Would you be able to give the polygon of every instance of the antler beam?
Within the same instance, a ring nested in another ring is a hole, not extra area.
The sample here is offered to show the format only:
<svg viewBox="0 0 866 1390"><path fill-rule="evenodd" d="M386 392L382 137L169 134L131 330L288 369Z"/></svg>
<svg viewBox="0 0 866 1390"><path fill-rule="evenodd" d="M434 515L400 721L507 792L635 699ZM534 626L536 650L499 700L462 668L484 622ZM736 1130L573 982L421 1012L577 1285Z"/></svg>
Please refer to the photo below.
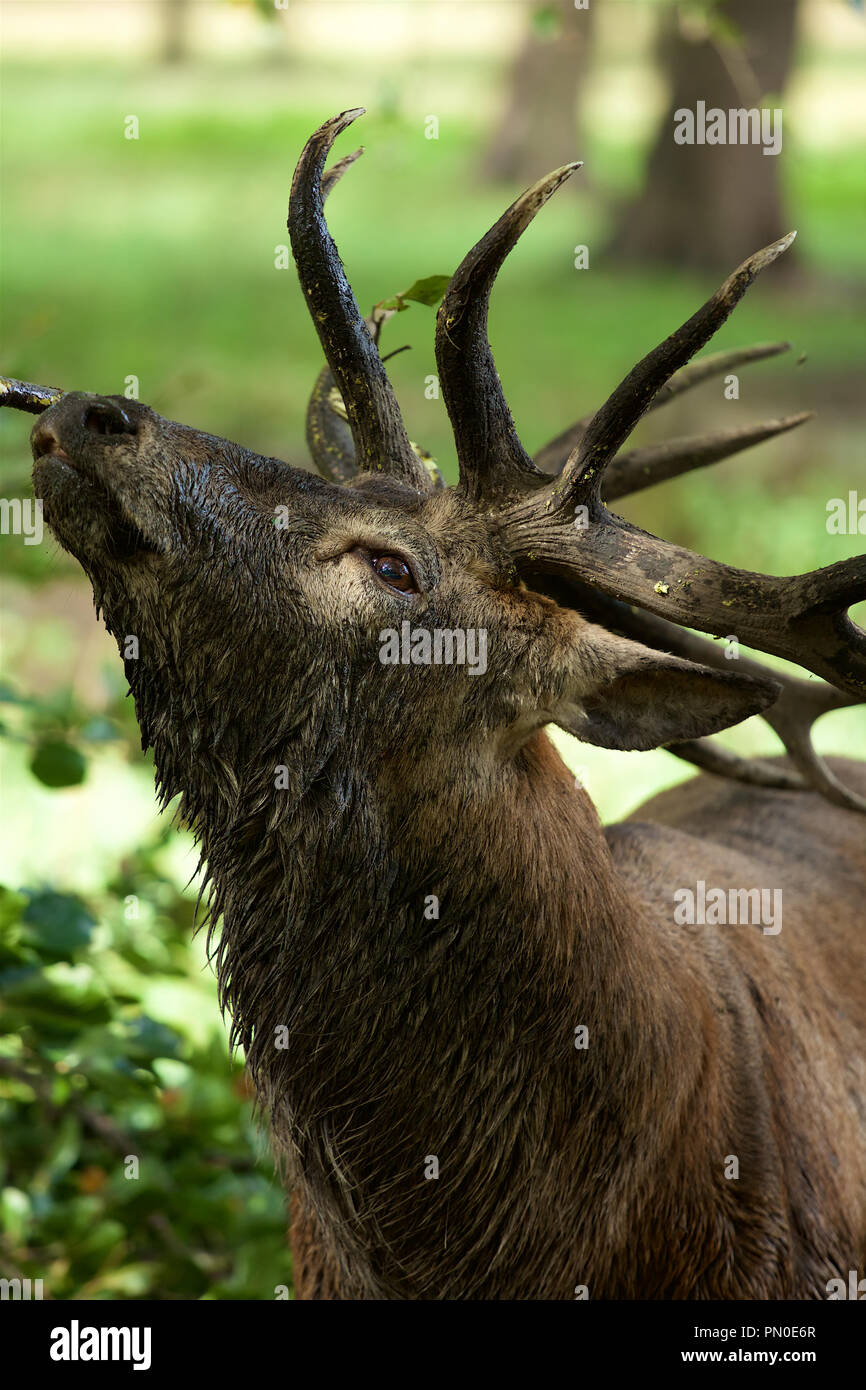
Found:
<svg viewBox="0 0 866 1390"><path fill-rule="evenodd" d="M742 643L800 664L855 696L866 697L866 635L846 616L849 606L866 598L866 557L855 557L803 575L788 577L767 576L714 562L633 527L598 503L591 504L586 529L556 521L541 509L515 505L503 518L503 536L521 572L571 575L603 592L681 625L719 636L735 634Z"/></svg>

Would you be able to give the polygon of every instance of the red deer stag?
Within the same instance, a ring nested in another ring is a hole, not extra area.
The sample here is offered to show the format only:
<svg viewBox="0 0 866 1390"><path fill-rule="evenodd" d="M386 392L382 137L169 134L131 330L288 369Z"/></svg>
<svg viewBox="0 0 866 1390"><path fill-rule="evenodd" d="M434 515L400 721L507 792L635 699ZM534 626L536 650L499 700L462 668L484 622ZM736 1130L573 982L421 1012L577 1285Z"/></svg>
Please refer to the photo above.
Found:
<svg viewBox="0 0 866 1390"><path fill-rule="evenodd" d="M731 454L806 417L622 452L641 415L711 375L782 350L782 343L690 361L791 237L748 259L696 313L632 370L601 407L531 459L517 438L485 330L491 288L504 259L542 205L578 166L560 168L517 200L459 265L437 316L437 368L456 443L460 483L448 488L407 434L377 346L382 315L362 318L323 217L323 196L355 155L324 171L333 141L360 112L331 119L307 143L293 181L288 226L301 283L328 363L310 402L308 438L322 477L162 418L140 402L5 382L6 402L41 415L32 432L35 486L54 536L83 566L111 633L139 636L140 658L125 663L145 746L153 745L161 803L180 795L179 813L200 838L219 982L291 1185L296 1288L300 1298L574 1298L816 1298L866 1260L866 840L866 767L816 756L809 733L816 716L865 697L866 639L846 611L866 596L866 558L847 559L799 577L770 577L718 564L635 528L606 505L622 495ZM705 771L607 830L544 734L549 723L607 749L670 748ZM749 762L717 748L707 737L759 712L781 736L788 756ZM822 681L769 672L751 658L732 663L694 629L794 661ZM687 893L719 902L774 902L773 914L688 921Z"/></svg>

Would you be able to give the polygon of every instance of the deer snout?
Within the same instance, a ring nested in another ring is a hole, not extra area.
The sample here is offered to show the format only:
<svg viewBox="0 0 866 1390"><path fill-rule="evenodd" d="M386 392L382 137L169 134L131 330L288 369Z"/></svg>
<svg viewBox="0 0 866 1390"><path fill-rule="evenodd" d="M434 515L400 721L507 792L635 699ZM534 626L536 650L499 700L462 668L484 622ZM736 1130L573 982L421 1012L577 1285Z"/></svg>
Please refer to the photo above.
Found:
<svg viewBox="0 0 866 1390"><path fill-rule="evenodd" d="M134 437L138 432L138 424L131 410L110 398L69 393L46 411L32 432L31 443L34 459L50 455L67 460L69 446L80 445L89 435Z"/></svg>

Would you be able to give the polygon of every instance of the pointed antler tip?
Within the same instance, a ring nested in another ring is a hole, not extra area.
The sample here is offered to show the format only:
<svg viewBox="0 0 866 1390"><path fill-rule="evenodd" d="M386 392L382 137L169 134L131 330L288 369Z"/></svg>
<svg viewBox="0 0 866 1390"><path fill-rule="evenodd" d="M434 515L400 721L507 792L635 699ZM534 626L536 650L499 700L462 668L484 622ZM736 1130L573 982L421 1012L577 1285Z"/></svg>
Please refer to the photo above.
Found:
<svg viewBox="0 0 866 1390"><path fill-rule="evenodd" d="M583 161L575 161L559 167L543 177L525 191L506 212L489 235L493 234L499 228L507 232L502 241L503 257L511 250L515 242L532 220L540 209L576 171L583 166Z"/></svg>
<svg viewBox="0 0 866 1390"><path fill-rule="evenodd" d="M782 254L789 249L798 234L795 229L757 253L758 268L762 268L776 260Z"/></svg>
<svg viewBox="0 0 866 1390"><path fill-rule="evenodd" d="M339 135L360 116L365 114L365 108L358 107L346 110L323 122L308 142L307 148L316 147L321 148L321 142L324 140L328 150Z"/></svg>
<svg viewBox="0 0 866 1390"><path fill-rule="evenodd" d="M570 178L573 173L583 167L584 160L570 162L551 172L551 174L542 182L555 188Z"/></svg>

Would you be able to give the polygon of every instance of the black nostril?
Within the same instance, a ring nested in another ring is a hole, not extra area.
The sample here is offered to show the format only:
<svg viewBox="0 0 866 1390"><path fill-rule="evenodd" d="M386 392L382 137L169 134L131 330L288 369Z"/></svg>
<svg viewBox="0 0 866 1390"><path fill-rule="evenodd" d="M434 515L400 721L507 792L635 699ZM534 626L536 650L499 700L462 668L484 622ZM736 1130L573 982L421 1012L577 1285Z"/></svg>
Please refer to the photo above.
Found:
<svg viewBox="0 0 866 1390"><path fill-rule="evenodd" d="M86 404L82 416L82 424L85 429L93 433L104 435L119 435L126 434L133 435L137 433L137 427L124 410L113 402L105 400Z"/></svg>

